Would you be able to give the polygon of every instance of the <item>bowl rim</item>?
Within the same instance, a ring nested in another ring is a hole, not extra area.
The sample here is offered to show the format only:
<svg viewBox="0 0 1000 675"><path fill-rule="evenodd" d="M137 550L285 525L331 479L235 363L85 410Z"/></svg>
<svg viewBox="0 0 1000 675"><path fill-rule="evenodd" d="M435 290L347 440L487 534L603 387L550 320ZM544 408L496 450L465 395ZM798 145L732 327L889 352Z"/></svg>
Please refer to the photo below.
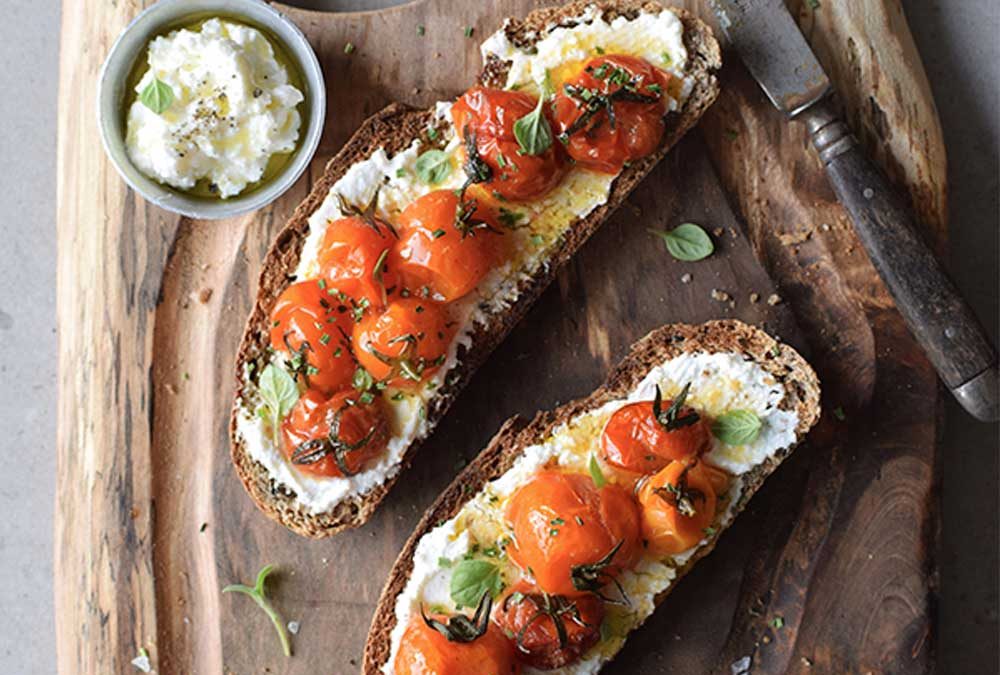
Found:
<svg viewBox="0 0 1000 675"><path fill-rule="evenodd" d="M289 189L303 174L315 155L325 123L326 105L325 81L316 53L299 27L276 8L261 0L160 0L135 16L118 36L112 45L98 75L96 107L97 122L104 151L121 178L147 201L173 213L196 219L212 220L236 217L267 206ZM166 26L191 15L209 13L215 11L266 29L269 39L277 39L301 68L306 90L304 94L308 117L305 129L300 129L299 146L292 161L266 183L246 194L215 200L187 195L144 174L132 162L127 153L122 122L124 110L114 113L113 109L119 106L123 72L130 69L148 46L150 40Z"/></svg>

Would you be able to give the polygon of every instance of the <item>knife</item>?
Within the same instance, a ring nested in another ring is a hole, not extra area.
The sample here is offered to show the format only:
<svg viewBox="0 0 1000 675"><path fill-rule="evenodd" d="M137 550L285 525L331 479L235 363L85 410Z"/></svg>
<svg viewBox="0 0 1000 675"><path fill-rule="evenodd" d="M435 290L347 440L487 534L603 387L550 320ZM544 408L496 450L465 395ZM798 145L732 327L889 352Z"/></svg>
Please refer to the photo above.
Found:
<svg viewBox="0 0 1000 675"><path fill-rule="evenodd" d="M791 119L805 124L838 198L852 218L857 234L909 327L947 387L966 410L981 421L996 421L1000 416L997 353L977 319L926 244L918 237L915 218L900 194L893 189L880 169L867 157L838 114L831 100L832 88L828 78L782 0L710 0L724 33L775 107Z"/></svg>

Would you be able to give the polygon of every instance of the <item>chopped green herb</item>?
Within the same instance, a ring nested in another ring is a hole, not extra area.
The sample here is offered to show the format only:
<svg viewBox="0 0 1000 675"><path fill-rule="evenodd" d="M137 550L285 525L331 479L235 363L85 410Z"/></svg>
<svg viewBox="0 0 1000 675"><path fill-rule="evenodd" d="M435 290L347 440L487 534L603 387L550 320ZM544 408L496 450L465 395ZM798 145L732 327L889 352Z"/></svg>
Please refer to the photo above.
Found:
<svg viewBox="0 0 1000 675"><path fill-rule="evenodd" d="M437 129L433 127L430 127L427 132L428 139L432 140L432 141L437 139L439 133Z"/></svg>
<svg viewBox="0 0 1000 675"><path fill-rule="evenodd" d="M425 35L426 31L425 27L422 23L417 26L417 35L421 37Z"/></svg>
<svg viewBox="0 0 1000 675"><path fill-rule="evenodd" d="M781 629L784 625L784 621L783 617L779 616L775 616L771 622L771 626L776 629Z"/></svg>
<svg viewBox="0 0 1000 675"><path fill-rule="evenodd" d="M439 557L438 562L438 566L442 568L450 568L452 565L452 561L447 558L443 557Z"/></svg>
<svg viewBox="0 0 1000 675"><path fill-rule="evenodd" d="M396 170L395 174L397 178L402 178L406 176L406 170L401 167Z"/></svg>
<svg viewBox="0 0 1000 675"><path fill-rule="evenodd" d="M321 334L321 335L319 339L320 343L324 345L328 345L330 341L331 337L329 334L325 333Z"/></svg>
<svg viewBox="0 0 1000 675"><path fill-rule="evenodd" d="M543 236L539 234L536 234L531 236L530 240L532 244L536 246L540 246L544 244L545 240Z"/></svg>
<svg viewBox="0 0 1000 675"><path fill-rule="evenodd" d="M504 207L500 207L498 219L503 226L509 229L516 229L520 220L524 217L524 214L510 210Z"/></svg>
<svg viewBox="0 0 1000 675"><path fill-rule="evenodd" d="M846 420L846 415L842 407L838 406L833 410L833 414L836 419L841 422Z"/></svg>
<svg viewBox="0 0 1000 675"><path fill-rule="evenodd" d="M345 54L352 54L355 50L355 46L353 43L349 42L347 43L346 43L343 50Z"/></svg>
<svg viewBox="0 0 1000 675"><path fill-rule="evenodd" d="M595 455L591 455L588 466L589 473L595 485L598 489L602 488L607 482Z"/></svg>
<svg viewBox="0 0 1000 675"><path fill-rule="evenodd" d="M466 38L471 38L473 35L474 31L474 27L470 26L466 26L464 29L464 34Z"/></svg>
<svg viewBox="0 0 1000 675"><path fill-rule="evenodd" d="M221 589L223 593L235 592L243 594L249 597L267 614L275 628L280 640L283 652L286 657L291 656L291 644L284 622L266 595L265 586L266 579L274 569L273 565L266 565L259 572L254 587L238 584L229 585Z"/></svg>
<svg viewBox="0 0 1000 675"><path fill-rule="evenodd" d="M432 238L437 239L446 235L446 231L443 229L437 229L432 232Z"/></svg>

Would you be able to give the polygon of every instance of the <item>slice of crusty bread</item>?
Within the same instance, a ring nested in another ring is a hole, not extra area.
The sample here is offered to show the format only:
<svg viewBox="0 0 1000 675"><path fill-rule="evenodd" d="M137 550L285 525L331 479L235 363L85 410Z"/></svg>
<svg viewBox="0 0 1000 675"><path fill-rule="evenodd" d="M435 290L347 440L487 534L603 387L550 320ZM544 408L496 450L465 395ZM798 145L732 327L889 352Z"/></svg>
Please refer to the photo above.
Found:
<svg viewBox="0 0 1000 675"><path fill-rule="evenodd" d="M455 516L466 502L482 489L486 483L496 479L510 469L525 447L542 442L559 426L588 411L596 409L609 401L625 398L656 365L685 352L737 353L757 363L785 385L786 395L779 408L798 412L796 438L799 442L820 417L820 385L814 370L794 349L777 341L762 330L736 320L719 320L699 325L673 324L655 330L634 344L627 355L612 371L603 385L585 398L570 402L552 411L539 413L529 422L518 417L507 420L482 453L462 471L424 515L394 564L375 611L365 649L362 675L377 675L390 655L390 636L396 622L395 609L397 596L404 590L413 567L412 558L420 538L439 523ZM794 448L789 446L741 476L743 489L733 508L734 517L740 513L765 479ZM713 549L724 526L682 566L677 568L677 578L655 600L660 603L697 561Z"/></svg>
<svg viewBox="0 0 1000 675"><path fill-rule="evenodd" d="M365 494L348 498L326 513L312 514L302 508L288 488L274 483L263 466L251 458L236 432L237 408L245 386L245 365L259 362L269 343L269 315L275 301L290 281L289 275L296 267L309 230L308 219L326 197L330 189L350 167L382 147L390 156L408 147L413 139L425 137L433 112L392 104L366 121L327 166L324 173L275 240L264 261L255 305L248 322L236 361L236 399L230 425L232 459L239 476L252 499L264 513L301 535L319 539L366 522L411 460L420 443L415 441L405 452L403 466L395 476ZM471 348L459 353L459 364L428 405L427 422L432 429L473 373L504 338L553 279L559 267L566 262L680 138L694 126L719 93L715 72L721 65L720 49L708 26L686 11L673 9L684 23L684 40L688 53L687 75L695 83L681 110L670 114L662 145L655 154L635 162L617 177L606 203L574 223L534 278L520 282L518 300L502 315L491 315L487 325L476 325ZM522 21L509 21L505 31L513 42L524 47L541 38L550 29L579 15L589 6L600 7L606 18L633 16L642 10L661 11L661 5L643 0L582 0L560 7L533 11ZM508 64L491 58L479 78L485 84L502 86Z"/></svg>

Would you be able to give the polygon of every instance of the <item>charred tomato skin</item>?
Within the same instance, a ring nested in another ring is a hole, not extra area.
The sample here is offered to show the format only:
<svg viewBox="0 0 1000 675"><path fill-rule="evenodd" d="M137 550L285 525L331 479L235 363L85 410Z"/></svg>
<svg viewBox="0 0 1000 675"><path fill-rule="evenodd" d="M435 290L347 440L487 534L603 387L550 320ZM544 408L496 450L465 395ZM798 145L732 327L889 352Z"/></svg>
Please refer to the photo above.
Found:
<svg viewBox="0 0 1000 675"><path fill-rule="evenodd" d="M494 609L493 619L512 643L519 660L533 667L544 670L559 668L573 663L600 639L600 626L604 616L604 602L593 593L578 594L572 597L560 596L547 596L534 585L524 579L506 591ZM566 635L565 645L561 645L556 621L561 621Z"/></svg>
<svg viewBox="0 0 1000 675"><path fill-rule="evenodd" d="M607 113L603 111L593 115L583 127L574 131L574 127L586 111L587 102L569 93L565 86L553 99L555 132L562 140L569 156L581 166L605 173L615 174L622 170L625 164L652 154L659 146L665 130L664 116L666 108L664 95L670 82L670 75L638 57L620 54L608 54L587 60L578 75L568 80L565 84L597 95L613 96L626 85L617 74L622 73L638 95L648 98L650 102L619 100L611 102L614 113L614 128Z"/></svg>
<svg viewBox="0 0 1000 675"><path fill-rule="evenodd" d="M507 639L498 627L491 625L485 634L471 642L451 642L443 635L427 625L419 615L412 618L404 633L393 664L395 675L520 675L521 667ZM446 617L434 617L445 622Z"/></svg>
<svg viewBox="0 0 1000 675"><path fill-rule="evenodd" d="M328 397L315 390L307 391L301 396L281 425L282 441L282 451L299 472L325 477L341 477L345 475L334 454L328 453L316 461L305 463L296 463L293 458L297 448L310 441L326 439L329 435L334 418L338 419L338 438L348 446L361 445L357 449L345 451L342 462L350 474L357 473L372 459L382 454L386 448L389 435L387 422L379 397L368 403L362 403L357 392L348 388Z"/></svg>

